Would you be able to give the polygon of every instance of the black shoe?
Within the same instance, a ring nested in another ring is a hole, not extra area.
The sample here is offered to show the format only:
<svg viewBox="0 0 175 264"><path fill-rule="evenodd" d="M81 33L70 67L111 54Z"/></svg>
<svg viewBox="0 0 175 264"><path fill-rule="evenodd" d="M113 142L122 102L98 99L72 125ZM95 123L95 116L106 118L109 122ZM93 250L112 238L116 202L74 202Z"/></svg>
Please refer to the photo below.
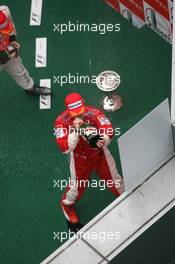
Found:
<svg viewBox="0 0 175 264"><path fill-rule="evenodd" d="M70 223L67 219L66 222L67 220L68 229L72 232L77 233L80 229L84 227L84 225L80 223L74 224Z"/></svg>
<svg viewBox="0 0 175 264"><path fill-rule="evenodd" d="M25 90L27 94L32 95L51 95L51 89L47 87L44 87L40 86L42 87L35 85L34 85L32 89L28 90Z"/></svg>

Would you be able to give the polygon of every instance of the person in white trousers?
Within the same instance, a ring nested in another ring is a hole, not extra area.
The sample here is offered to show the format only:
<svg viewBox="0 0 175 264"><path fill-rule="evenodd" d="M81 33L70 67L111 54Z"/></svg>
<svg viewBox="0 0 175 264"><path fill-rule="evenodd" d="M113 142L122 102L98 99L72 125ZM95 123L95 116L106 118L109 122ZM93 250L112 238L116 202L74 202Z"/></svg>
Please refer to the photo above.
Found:
<svg viewBox="0 0 175 264"><path fill-rule="evenodd" d="M0 6L0 71L4 70L8 73L10 74L10 75L19 86L26 91L26 93L33 95L38 94L47 95L51 94L51 89L44 87L37 86L22 63L22 61L19 55L20 44L17 42L16 37L16 31L10 12L9 8L6 6Z"/></svg>

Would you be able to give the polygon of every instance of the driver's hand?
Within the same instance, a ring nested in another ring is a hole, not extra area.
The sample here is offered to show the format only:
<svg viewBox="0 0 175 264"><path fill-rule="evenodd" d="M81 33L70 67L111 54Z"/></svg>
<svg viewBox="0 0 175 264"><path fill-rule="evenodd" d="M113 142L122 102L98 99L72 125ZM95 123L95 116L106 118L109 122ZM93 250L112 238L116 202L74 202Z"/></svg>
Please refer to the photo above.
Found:
<svg viewBox="0 0 175 264"><path fill-rule="evenodd" d="M84 123L84 122L81 118L77 117L76 117L73 122L73 126L77 129L79 129Z"/></svg>
<svg viewBox="0 0 175 264"><path fill-rule="evenodd" d="M96 145L98 146L96 147L102 148L104 146L105 142L105 140L104 139L100 139L98 140Z"/></svg>

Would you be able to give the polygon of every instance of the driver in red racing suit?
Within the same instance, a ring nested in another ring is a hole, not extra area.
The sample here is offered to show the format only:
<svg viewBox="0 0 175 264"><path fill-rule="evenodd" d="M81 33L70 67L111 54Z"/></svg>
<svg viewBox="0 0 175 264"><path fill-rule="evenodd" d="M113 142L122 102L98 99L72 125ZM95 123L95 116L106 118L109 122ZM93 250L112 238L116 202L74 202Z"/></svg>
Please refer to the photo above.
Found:
<svg viewBox="0 0 175 264"><path fill-rule="evenodd" d="M92 172L95 171L100 178L106 182L107 186L117 197L124 191L123 181L118 173L114 159L107 148L107 146L110 142L113 136L113 130L112 125L108 118L103 113L103 112L96 108L91 106L86 106L83 99L79 93L71 93L65 98L65 103L67 110L62 113L56 120L55 125L55 129L56 141L61 151L66 154L70 154L70 180L65 192L61 200L61 206L65 216L69 222L75 224L79 222L79 220L74 207L75 202L80 199L86 187ZM81 134L77 132L83 124L96 127L98 131L102 132L101 136L97 141L95 147L92 147L86 139Z"/></svg>

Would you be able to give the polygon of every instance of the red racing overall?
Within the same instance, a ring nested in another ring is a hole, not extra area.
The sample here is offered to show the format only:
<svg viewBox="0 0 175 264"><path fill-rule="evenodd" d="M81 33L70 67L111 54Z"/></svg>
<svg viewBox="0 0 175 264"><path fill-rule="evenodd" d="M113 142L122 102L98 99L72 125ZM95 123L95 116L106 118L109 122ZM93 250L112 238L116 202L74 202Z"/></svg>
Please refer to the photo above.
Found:
<svg viewBox="0 0 175 264"><path fill-rule="evenodd" d="M108 118L99 110L94 107L90 106L86 106L83 115L82 113L83 120L86 124L90 126L95 126L99 130L104 132L103 137L105 140L105 145L101 148L92 148L84 138L83 136L79 135L75 132L69 134L70 128L72 126L74 118L69 115L69 111L67 110L60 115L56 120L55 125L55 129L56 141L61 151L66 154L70 153L70 180L71 184L69 183L64 194L62 198L62 202L66 205L73 205L76 201L80 199L87 185L89 178L94 170L100 179L106 181L107 185L112 192L117 196L118 196L123 192L124 188L122 179L118 173L116 166L115 161L108 149L107 146L110 142L113 136L113 130L112 125Z"/></svg>

